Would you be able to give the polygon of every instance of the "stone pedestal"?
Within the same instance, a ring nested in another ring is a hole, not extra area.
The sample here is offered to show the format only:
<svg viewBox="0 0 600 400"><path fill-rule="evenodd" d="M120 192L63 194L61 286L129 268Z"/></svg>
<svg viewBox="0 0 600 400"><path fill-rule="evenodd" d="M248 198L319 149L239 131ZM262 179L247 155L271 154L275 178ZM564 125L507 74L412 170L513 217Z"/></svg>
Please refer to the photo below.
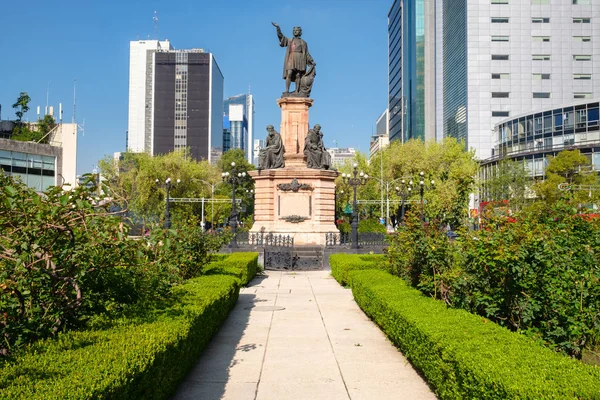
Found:
<svg viewBox="0 0 600 400"><path fill-rule="evenodd" d="M248 172L255 181L255 198L254 223L251 232L262 232L289 235L294 236L294 244L312 244L325 245L325 233L338 231L335 225L335 180L338 172L300 168L291 168L287 168Z"/></svg>
<svg viewBox="0 0 600 400"><path fill-rule="evenodd" d="M284 158L286 167L298 167L305 166L304 157L303 153L305 140L309 127L309 116L308 109L313 105L313 100L308 98L290 97L277 99L277 103L282 111L282 116L280 132L285 148Z"/></svg>
<svg viewBox="0 0 600 400"><path fill-rule="evenodd" d="M280 132L285 148L285 168L250 171L249 175L255 180L255 207L254 222L251 232L262 232L294 236L294 245L312 244L325 245L325 233L338 231L335 225L335 180L338 175L337 171L311 169L307 168L303 152L305 141L309 127L308 109L312 106L313 100L307 98L288 97L278 99L277 103L282 111L282 118Z"/></svg>

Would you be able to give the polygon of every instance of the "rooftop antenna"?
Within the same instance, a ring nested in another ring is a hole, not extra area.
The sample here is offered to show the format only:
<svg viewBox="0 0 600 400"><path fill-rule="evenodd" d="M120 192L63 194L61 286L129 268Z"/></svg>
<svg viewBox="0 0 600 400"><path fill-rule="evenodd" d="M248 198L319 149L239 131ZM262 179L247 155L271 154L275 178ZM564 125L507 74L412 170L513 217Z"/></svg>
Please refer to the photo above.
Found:
<svg viewBox="0 0 600 400"><path fill-rule="evenodd" d="M154 11L153 21L154 25L154 39L157 40L158 40L158 23L159 19L158 16L157 11Z"/></svg>
<svg viewBox="0 0 600 400"><path fill-rule="evenodd" d="M43 115L47 115L48 113L49 95L49 90L50 82L48 82L47 88L46 99L45 114Z"/></svg>
<svg viewBox="0 0 600 400"><path fill-rule="evenodd" d="M74 79L74 89L73 104L73 108L72 123L75 124L76 116L76 79Z"/></svg>

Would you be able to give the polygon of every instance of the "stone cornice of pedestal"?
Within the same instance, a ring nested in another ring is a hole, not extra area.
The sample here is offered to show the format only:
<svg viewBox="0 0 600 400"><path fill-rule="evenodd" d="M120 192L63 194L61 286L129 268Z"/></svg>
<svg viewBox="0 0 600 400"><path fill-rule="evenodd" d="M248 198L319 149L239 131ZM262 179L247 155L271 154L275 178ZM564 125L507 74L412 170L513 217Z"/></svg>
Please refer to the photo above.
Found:
<svg viewBox="0 0 600 400"><path fill-rule="evenodd" d="M310 98L300 97L286 97L282 98L278 98L277 100L277 104L282 108L282 104L308 104L308 108L312 106L314 102L314 100Z"/></svg>
<svg viewBox="0 0 600 400"><path fill-rule="evenodd" d="M288 179L296 178L299 180L302 178L308 178L313 179L317 178L334 179L339 175L339 171L327 170L311 169L305 167L299 168L290 169L286 168L262 170L252 170L247 173L254 179L283 178L290 178Z"/></svg>

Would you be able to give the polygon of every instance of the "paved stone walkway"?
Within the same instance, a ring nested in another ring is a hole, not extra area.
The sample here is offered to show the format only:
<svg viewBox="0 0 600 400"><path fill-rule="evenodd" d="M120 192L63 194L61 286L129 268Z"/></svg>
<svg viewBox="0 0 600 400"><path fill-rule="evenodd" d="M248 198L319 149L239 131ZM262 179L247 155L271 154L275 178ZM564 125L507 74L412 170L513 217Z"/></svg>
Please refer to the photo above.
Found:
<svg viewBox="0 0 600 400"><path fill-rule="evenodd" d="M434 395L422 379L373 322L362 312L353 299L351 291L340 286L330 275L330 271L290 272L269 271L263 276L259 276L252 281L250 286L241 290L239 301L221 329L204 351L196 365L179 387L174 399L291 400L334 400L435 399Z"/></svg>

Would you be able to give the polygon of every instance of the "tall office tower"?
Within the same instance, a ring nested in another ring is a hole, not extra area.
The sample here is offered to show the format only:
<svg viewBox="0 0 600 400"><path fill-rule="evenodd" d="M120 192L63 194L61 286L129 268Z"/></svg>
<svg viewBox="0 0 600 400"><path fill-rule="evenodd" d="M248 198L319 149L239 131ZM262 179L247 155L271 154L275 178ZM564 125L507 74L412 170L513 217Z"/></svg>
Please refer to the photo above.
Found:
<svg viewBox="0 0 600 400"><path fill-rule="evenodd" d="M153 58L153 54L158 50L172 50L172 46L168 40L163 41L153 40L130 41L129 93L129 112L127 138L127 149L134 152L146 152L151 153L152 110L153 90L153 71L154 67Z"/></svg>
<svg viewBox="0 0 600 400"><path fill-rule="evenodd" d="M417 138L428 140L435 138L435 6L435 0L394 0L388 15L388 92L389 128L390 140L397 140L404 141Z"/></svg>
<svg viewBox="0 0 600 400"><path fill-rule="evenodd" d="M560 106L580 99L600 96L600 64L593 65L592 54L598 53L600 33L596 28L600 20L600 2L590 0L536 0L526 1L504 0L470 0L461 4L445 3L443 9L444 82L443 86L444 136L466 137L468 146L475 149L477 158L484 159L491 157L494 143L492 132L494 125L507 117Z"/></svg>
<svg viewBox="0 0 600 400"><path fill-rule="evenodd" d="M229 123L229 132L231 137L230 142L230 148L241 149L246 152L248 162L253 164L254 158L254 151L253 147L254 133L254 102L252 94L241 94L227 98L224 102L224 110L226 118Z"/></svg>
<svg viewBox="0 0 600 400"><path fill-rule="evenodd" d="M376 122L376 130L375 134L371 137L370 146L370 157L373 157L376 153L389 145L389 123L388 110L386 109L379 117Z"/></svg>
<svg viewBox="0 0 600 400"><path fill-rule="evenodd" d="M132 122L132 116L141 114L139 102L130 105L130 123L128 144L130 151L144 151L150 154L164 154L177 149L189 148L192 156L196 160L205 159L214 164L223 152L223 76L212 54L199 49L181 50L161 48L146 51L145 94L144 112L146 117L144 121L145 134L143 144L139 138L139 129ZM132 60L130 64L138 64L141 62ZM137 46L139 42L132 42L132 47ZM140 77L132 74L131 80Z"/></svg>
<svg viewBox="0 0 600 400"><path fill-rule="evenodd" d="M253 163L257 168L258 166L259 159L258 159L261 148L262 150L266 145L266 140L264 139L254 139L254 146L253 150L254 158Z"/></svg>

